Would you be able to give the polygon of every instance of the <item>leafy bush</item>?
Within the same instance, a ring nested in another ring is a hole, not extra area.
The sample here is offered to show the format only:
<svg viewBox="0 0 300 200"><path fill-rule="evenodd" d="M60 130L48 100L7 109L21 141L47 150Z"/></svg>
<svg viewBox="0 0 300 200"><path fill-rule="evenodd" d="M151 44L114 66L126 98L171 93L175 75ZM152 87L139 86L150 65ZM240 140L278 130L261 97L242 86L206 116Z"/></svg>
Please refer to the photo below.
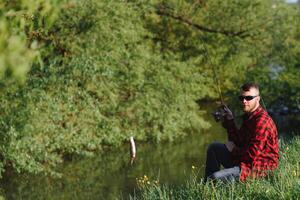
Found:
<svg viewBox="0 0 300 200"><path fill-rule="evenodd" d="M13 1L0 6L7 5L0 13L2 25L5 31L0 33L0 62L4 63L0 73L4 77L1 81L0 114L0 124L1 172L6 167L12 167L18 171L54 173L53 168L63 160L63 156L70 154L90 155L106 146L119 145L132 135L138 140L169 141L197 132L210 125L201 117L204 111L196 102L203 100L214 100L218 98L215 73L224 91L234 91L238 85L249 77L251 69L262 69L263 75L270 72L264 68L274 60L269 61L272 51L273 41L285 40L281 30L288 30L286 26L282 27L280 22L285 19L289 10L280 1L209 1L192 3L188 1L148 1L122 1L118 2L89 0L85 1L41 1L36 1L30 6L33 1ZM23 86L7 80L10 74L23 80ZM295 76L282 81L294 87ZM285 9L274 9L274 5ZM270 80L262 76L263 81ZM171 13L163 13L164 9ZM279 33L273 38L274 32ZM201 29L198 25L207 27ZM278 60L282 58L276 54ZM253 79L259 79L253 75Z"/></svg>
<svg viewBox="0 0 300 200"><path fill-rule="evenodd" d="M90 1L88 2L79 2L67 8L58 16L58 20L48 32L53 34L58 41L53 40L45 44L43 62L34 64L29 74L26 84L15 90L7 90L1 98L1 140L2 154L4 159L3 165L11 166L19 171L52 173L53 166L62 161L64 155L73 153L87 155L99 150L106 145L119 145L132 134L138 140L145 140L149 139L154 141L173 140L177 137L184 136L191 132L197 132L208 125L203 119L196 101L201 93L197 86L207 79L197 68L180 62L176 55L172 54L164 57L156 50L151 48L151 40L144 39L151 34L144 27L139 13L135 4Z"/></svg>

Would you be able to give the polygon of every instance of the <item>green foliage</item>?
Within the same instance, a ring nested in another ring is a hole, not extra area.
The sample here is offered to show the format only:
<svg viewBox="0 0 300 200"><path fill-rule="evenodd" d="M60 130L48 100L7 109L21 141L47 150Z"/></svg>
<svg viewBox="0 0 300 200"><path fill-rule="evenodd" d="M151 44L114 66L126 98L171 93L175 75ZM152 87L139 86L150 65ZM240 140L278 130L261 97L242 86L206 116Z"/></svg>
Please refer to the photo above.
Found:
<svg viewBox="0 0 300 200"><path fill-rule="evenodd" d="M56 0L51 1L37 0L3 1L0 2L0 25L1 29L0 36L0 81L2 88L11 84L20 83L24 83L27 74L34 60L39 54L39 49L42 44L38 39L40 32L45 31L51 27L55 19L59 9L59 4Z"/></svg>
<svg viewBox="0 0 300 200"><path fill-rule="evenodd" d="M294 14L289 12L289 8L280 1L230 1L204 1L191 3L190 1L169 1L160 4L161 10L158 18L153 16L152 25L149 29L155 33L155 40L161 47L162 53L171 51L179 55L182 61L191 65L197 65L202 73L209 77L208 83L212 89L215 84L212 73L213 69L217 72L217 76L221 84L223 91L229 91L239 89L236 87L248 79L248 71L254 69L266 68L273 63L276 55L274 49L275 42L284 39L285 31L294 24L292 23L282 23ZM213 95L211 91L208 97L218 97L216 93ZM255 77L250 78L255 79Z"/></svg>
<svg viewBox="0 0 300 200"><path fill-rule="evenodd" d="M299 65L300 61L298 56L300 51L299 45L300 39L299 21L300 17L299 12L300 7L296 5L297 6L279 7L281 19L275 21L279 29L276 30L272 36L272 48L269 56L265 58L269 61L265 63L265 67L255 68L248 70L248 76L246 80L254 80L261 85L263 96L267 103L267 104L276 106L283 105L293 108L300 108L300 90L299 73Z"/></svg>
<svg viewBox="0 0 300 200"><path fill-rule="evenodd" d="M295 90L289 93L293 105L299 101L299 86L297 78L299 61L296 57L299 49L296 45L286 55L280 53L295 41L299 41L299 29L293 28L297 16L293 10L280 1L267 0L263 1L255 0L237 1L233 0L221 1L130 1L113 2L108 0L102 1L91 0L85 1L41 1L8 1L1 3L0 24L4 31L0 33L1 92L0 103L0 132L1 162L0 171L3 172L5 166L10 166L19 171L53 173L53 167L62 161L64 155L73 154L90 155L108 145L119 145L132 135L138 140L170 141L187 135L209 126L202 117L203 111L197 104L200 100L216 100L218 96L216 80L220 81L223 92L232 93L245 80L260 80L268 85L279 82L274 88L270 85L268 92L282 91L287 86ZM269 74L271 64L283 65L292 58L294 62L284 66L284 70L274 79ZM22 80L23 86L15 85L15 80Z"/></svg>
<svg viewBox="0 0 300 200"><path fill-rule="evenodd" d="M34 64L29 74L26 84L16 90L9 90L1 97L1 131L2 135L1 144L3 148L4 165L8 165L19 171L52 173L53 166L62 161L63 156L67 154L76 154L89 155L95 151L101 150L104 145L119 145L132 135L138 140L171 141L178 137L182 137L192 132L197 132L202 128L208 127L208 123L204 121L196 101L201 94L197 86L207 79L204 75L200 74L198 68L179 62L177 56L171 53L163 56L156 50L151 47L152 41L144 38L153 35L143 27L143 22L135 4L90 1L88 2L79 2L65 9L49 32L59 39L57 43L47 43L43 50L44 56L42 64ZM198 93L193 92L196 88Z"/></svg>

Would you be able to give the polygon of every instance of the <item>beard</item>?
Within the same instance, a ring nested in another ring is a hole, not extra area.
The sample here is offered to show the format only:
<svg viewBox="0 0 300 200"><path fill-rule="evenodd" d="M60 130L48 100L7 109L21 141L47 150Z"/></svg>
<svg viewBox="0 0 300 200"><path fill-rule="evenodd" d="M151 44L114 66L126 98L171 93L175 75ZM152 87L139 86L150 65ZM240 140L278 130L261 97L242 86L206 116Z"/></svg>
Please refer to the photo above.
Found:
<svg viewBox="0 0 300 200"><path fill-rule="evenodd" d="M258 103L256 102L252 104L250 104L242 105L243 111L246 113L250 113L254 111L258 106Z"/></svg>

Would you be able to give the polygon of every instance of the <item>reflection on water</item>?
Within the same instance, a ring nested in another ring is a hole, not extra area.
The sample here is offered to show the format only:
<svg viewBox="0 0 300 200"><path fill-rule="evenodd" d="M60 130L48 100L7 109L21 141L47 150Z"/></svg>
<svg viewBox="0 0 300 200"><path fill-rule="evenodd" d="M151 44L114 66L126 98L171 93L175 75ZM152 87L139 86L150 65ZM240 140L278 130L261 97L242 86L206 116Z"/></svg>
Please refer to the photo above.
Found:
<svg viewBox="0 0 300 200"><path fill-rule="evenodd" d="M188 137L171 144L141 144L137 142L137 158L135 163L132 167L128 164L129 160L129 150L128 146L124 147L90 158L86 158L68 162L61 166L63 177L59 179L39 176L25 175L12 175L3 180L2 187L5 192L7 199L98 199L127 199L130 194L134 194L137 186L136 179L145 175L151 180L159 180L160 183L165 183L175 185L179 185L185 183L193 172L192 166L195 166L197 171L202 174L207 145L213 141L225 141L226 137L225 132L220 125L214 122L211 116L207 117L213 125L209 130L202 130Z"/></svg>
<svg viewBox="0 0 300 200"><path fill-rule="evenodd" d="M176 185L185 183L192 173L192 166L195 166L199 173L203 173L202 168L204 163L206 148L209 143L214 140L224 141L226 137L224 131L220 125L212 121L212 127L208 130L199 130L199 133L195 133L189 137L177 141L173 143L159 144L141 144L137 142L137 159L133 166L128 165L129 159L129 150L128 146L117 149L94 157L75 160L65 163L61 168L63 175L62 179L39 176L27 175L11 175L3 180L2 187L5 192L7 199L98 199L126 199L136 191L137 185L136 179L146 175L150 180L157 180L161 183ZM213 120L210 115L208 119Z"/></svg>

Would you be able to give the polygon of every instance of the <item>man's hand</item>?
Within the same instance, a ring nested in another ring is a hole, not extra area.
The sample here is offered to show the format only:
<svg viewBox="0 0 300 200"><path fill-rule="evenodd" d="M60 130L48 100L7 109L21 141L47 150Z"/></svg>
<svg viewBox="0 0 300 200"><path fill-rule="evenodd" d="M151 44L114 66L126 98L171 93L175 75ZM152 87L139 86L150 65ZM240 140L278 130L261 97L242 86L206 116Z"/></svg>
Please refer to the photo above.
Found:
<svg viewBox="0 0 300 200"><path fill-rule="evenodd" d="M229 152L232 152L233 148L237 146L231 141L227 141L225 144L225 145Z"/></svg>
<svg viewBox="0 0 300 200"><path fill-rule="evenodd" d="M233 115L232 111L231 111L225 104L223 108L225 112L225 119L228 120L232 120L234 118Z"/></svg>

